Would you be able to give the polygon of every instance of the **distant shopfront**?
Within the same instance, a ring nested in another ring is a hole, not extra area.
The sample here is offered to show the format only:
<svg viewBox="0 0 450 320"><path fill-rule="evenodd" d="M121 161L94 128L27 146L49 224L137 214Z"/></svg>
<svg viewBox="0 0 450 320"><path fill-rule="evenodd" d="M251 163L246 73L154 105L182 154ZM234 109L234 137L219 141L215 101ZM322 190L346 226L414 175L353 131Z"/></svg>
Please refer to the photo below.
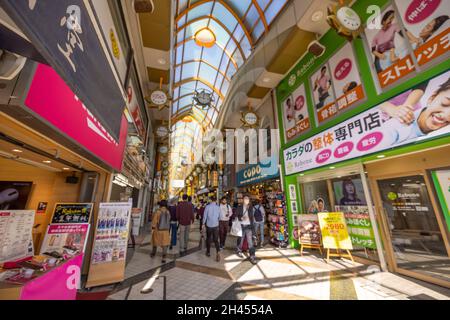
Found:
<svg viewBox="0 0 450 320"><path fill-rule="evenodd" d="M360 42L347 43L331 30L319 40L328 49L321 59L306 55L280 85L277 90L280 126L285 133L282 138L283 166L283 181L287 191L291 245L296 246L307 240L304 225L314 225L303 220L316 218L318 212L343 212L354 254L359 260L379 264L389 270L448 287L450 283L448 272L450 265L449 220L449 160L450 143L447 106L445 102L450 91L449 52L448 46L440 47L432 59L424 59L423 46L415 50L416 59L411 59L411 69L406 73L397 74L397 79L391 79L395 70L403 68L402 62L393 62L388 66L377 60L371 59L372 54L367 44L374 35L367 29ZM417 1L378 1L385 14L392 9L402 20L394 22L416 32L417 19L408 20L405 14ZM442 14L443 6L436 6L420 21L424 25ZM448 32L449 21L427 41L431 45ZM353 7L362 17L366 14L367 4L358 1ZM318 88L322 76L330 85L327 96ZM403 108L412 116L411 120L401 118L397 112ZM294 123L296 119L309 119L310 127ZM291 107L295 109L294 120L287 111Z"/></svg>

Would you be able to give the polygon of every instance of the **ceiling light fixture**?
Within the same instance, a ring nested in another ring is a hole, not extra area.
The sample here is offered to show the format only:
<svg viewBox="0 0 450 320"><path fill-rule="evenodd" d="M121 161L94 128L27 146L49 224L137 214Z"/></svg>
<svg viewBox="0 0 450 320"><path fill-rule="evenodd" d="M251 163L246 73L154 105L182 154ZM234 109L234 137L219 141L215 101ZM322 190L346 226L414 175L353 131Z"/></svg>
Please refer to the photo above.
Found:
<svg viewBox="0 0 450 320"><path fill-rule="evenodd" d="M314 22L318 22L323 19L324 15L323 11L317 11L312 14L311 19Z"/></svg>
<svg viewBox="0 0 450 320"><path fill-rule="evenodd" d="M206 27L197 31L194 36L196 44L202 47L211 48L216 42L216 37L214 33L207 27Z"/></svg>
<svg viewBox="0 0 450 320"><path fill-rule="evenodd" d="M71 168L64 167L63 170L65 171L69 171L70 169Z"/></svg>
<svg viewBox="0 0 450 320"><path fill-rule="evenodd" d="M384 155L378 155L377 158L381 159L387 157Z"/></svg>
<svg viewBox="0 0 450 320"><path fill-rule="evenodd" d="M43 163L49 164L53 162L49 160L45 160L44 159Z"/></svg>
<svg viewBox="0 0 450 320"><path fill-rule="evenodd" d="M157 61L159 64L164 65L168 62L163 58L159 58Z"/></svg>
<svg viewBox="0 0 450 320"><path fill-rule="evenodd" d="M272 80L268 77L265 77L261 80L265 83L268 83Z"/></svg>
<svg viewBox="0 0 450 320"><path fill-rule="evenodd" d="M23 153L23 151L18 149L13 149L12 151L16 153Z"/></svg>

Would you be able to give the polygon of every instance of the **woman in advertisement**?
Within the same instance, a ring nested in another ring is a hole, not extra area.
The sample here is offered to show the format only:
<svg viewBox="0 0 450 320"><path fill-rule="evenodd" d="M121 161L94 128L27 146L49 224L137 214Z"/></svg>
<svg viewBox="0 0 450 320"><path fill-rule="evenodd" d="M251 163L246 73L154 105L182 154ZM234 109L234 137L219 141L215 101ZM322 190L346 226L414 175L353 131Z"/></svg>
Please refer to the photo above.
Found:
<svg viewBox="0 0 450 320"><path fill-rule="evenodd" d="M442 15L433 19L427 24L425 26L421 31L417 37L407 30L408 37L414 49L416 49L446 28L448 25L449 15Z"/></svg>
<svg viewBox="0 0 450 320"><path fill-rule="evenodd" d="M342 183L342 188L343 196L340 200L340 202L339 202L341 206L357 206L364 205L363 201L358 198L356 186L351 178L347 178L349 179L345 179Z"/></svg>
<svg viewBox="0 0 450 320"><path fill-rule="evenodd" d="M396 34L401 31L400 27L395 21L395 10L388 10L383 16L381 21L382 27L373 39L371 44L372 52L375 58L374 62L377 73L379 73L390 67L392 65L391 52L392 49L395 49L394 39Z"/></svg>
<svg viewBox="0 0 450 320"><path fill-rule="evenodd" d="M287 123L290 123L293 119L294 121L295 115L295 110L292 101L292 97L291 97L287 99L286 104L285 114L286 114Z"/></svg>
<svg viewBox="0 0 450 320"><path fill-rule="evenodd" d="M329 90L331 89L331 84L332 84L330 76L327 74L328 70L327 66L323 66L321 70L320 75L315 79L314 83L314 87L313 91L318 93L318 99L319 103L316 105L316 109L320 109L326 105L326 101L330 96Z"/></svg>

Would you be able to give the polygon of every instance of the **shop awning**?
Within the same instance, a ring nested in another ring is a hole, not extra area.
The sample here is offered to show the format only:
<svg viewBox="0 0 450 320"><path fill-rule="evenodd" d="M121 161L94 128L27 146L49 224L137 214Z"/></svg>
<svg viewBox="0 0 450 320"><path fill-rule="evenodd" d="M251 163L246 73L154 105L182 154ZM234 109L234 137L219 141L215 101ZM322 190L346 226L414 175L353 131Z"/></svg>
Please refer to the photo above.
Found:
<svg viewBox="0 0 450 320"><path fill-rule="evenodd" d="M122 116L126 104L123 86L115 69L95 18L95 14L88 1L78 0L13 0L0 0L0 5L29 39L44 58L59 74L88 109L115 140L119 140Z"/></svg>

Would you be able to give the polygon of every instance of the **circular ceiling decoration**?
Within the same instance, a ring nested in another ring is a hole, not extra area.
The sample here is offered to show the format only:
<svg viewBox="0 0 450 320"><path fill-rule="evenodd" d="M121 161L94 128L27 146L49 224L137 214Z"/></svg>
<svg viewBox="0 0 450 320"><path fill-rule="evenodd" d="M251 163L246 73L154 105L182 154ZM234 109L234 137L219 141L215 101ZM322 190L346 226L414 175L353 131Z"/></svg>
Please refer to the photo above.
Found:
<svg viewBox="0 0 450 320"><path fill-rule="evenodd" d="M216 43L216 37L214 33L207 27L206 27L197 31L194 36L196 44L202 47L210 48L211 47Z"/></svg>

